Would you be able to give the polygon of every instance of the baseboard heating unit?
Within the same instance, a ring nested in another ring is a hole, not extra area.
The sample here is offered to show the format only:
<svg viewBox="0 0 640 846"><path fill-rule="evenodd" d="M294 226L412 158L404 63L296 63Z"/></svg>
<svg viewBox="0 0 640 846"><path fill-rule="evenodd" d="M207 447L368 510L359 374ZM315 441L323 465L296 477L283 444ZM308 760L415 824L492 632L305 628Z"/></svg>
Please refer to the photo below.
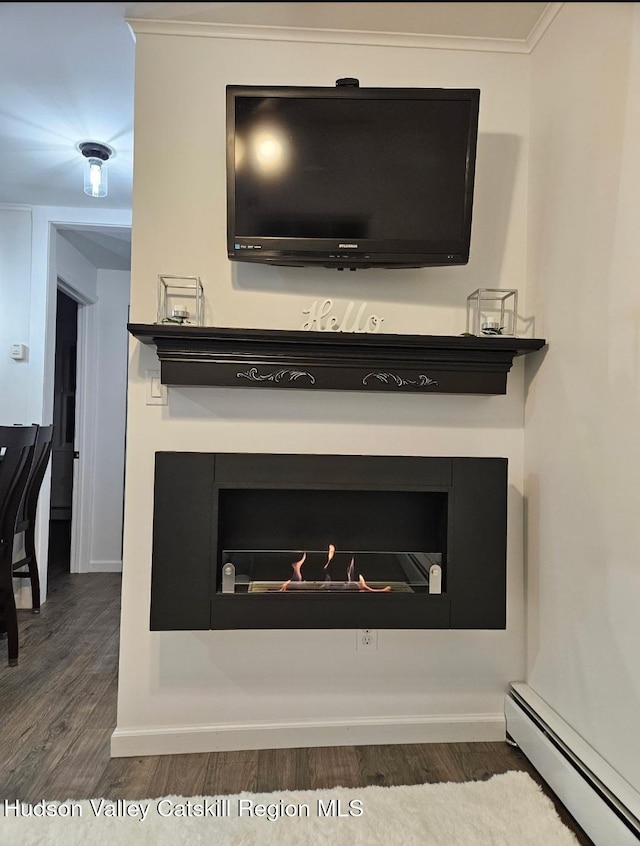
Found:
<svg viewBox="0 0 640 846"><path fill-rule="evenodd" d="M640 794L618 773L543 700L527 684L514 682L510 686L505 701L507 740L516 744L586 833L597 846L637 846L640 839Z"/></svg>

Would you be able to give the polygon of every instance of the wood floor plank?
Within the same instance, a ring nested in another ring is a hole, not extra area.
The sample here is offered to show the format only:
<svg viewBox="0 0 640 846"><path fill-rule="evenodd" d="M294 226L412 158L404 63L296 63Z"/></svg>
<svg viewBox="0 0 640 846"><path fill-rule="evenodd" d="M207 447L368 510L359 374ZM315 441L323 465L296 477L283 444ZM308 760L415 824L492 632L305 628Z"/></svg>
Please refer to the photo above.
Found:
<svg viewBox="0 0 640 846"><path fill-rule="evenodd" d="M78 797L92 796L96 781L96 773L103 771L109 760L109 742L112 729L89 729L83 727L72 730L65 748L61 749L55 766L49 769L48 760L36 775L26 794L26 801L35 802L42 798L61 801Z"/></svg>
<svg viewBox="0 0 640 846"><path fill-rule="evenodd" d="M115 718L117 707L117 673L105 674L104 681L104 690L95 703L95 706L90 715L90 721L91 727L95 729L101 728L110 729L112 733L116 726Z"/></svg>
<svg viewBox="0 0 640 846"><path fill-rule="evenodd" d="M153 792L152 787L154 774L161 756L146 756L133 758L116 758L108 760L106 767L102 773L98 772L95 785L92 792L83 798L129 799L134 800L149 798Z"/></svg>
<svg viewBox="0 0 640 846"><path fill-rule="evenodd" d="M3 770L28 753L29 757L33 759L33 752L43 744L43 754L51 750L50 739L64 733L77 726L88 726L91 715L104 692L114 681L107 676L100 677L87 672L91 659L90 654L80 653L75 659L69 662L55 684L44 684L43 696L35 697L31 693L28 699L23 699L15 710L15 718L4 723L0 732L0 790L3 779Z"/></svg>
<svg viewBox="0 0 640 846"><path fill-rule="evenodd" d="M329 789L335 787L342 787L349 788L362 786L360 763L355 747L322 747L309 749L309 763L311 772L310 785L311 789Z"/></svg>
<svg viewBox="0 0 640 846"><path fill-rule="evenodd" d="M222 752L210 753L205 777L204 788L205 795L225 795L239 793L244 791L255 792L257 788L258 750L249 750L247 751Z"/></svg>
<svg viewBox="0 0 640 846"><path fill-rule="evenodd" d="M256 781L256 791L261 792L280 791L300 789L310 789L309 754L309 748L297 748L295 749L281 749L259 750L258 755L258 763Z"/></svg>
<svg viewBox="0 0 640 846"><path fill-rule="evenodd" d="M48 725L39 725L34 731L30 741L20 746L14 755L10 758L0 774L0 799L7 799L32 802L42 798L48 798L44 794L55 788L53 774L58 764L62 760L72 744L74 737L74 732L63 718ZM87 732L86 726L82 731Z"/></svg>
<svg viewBox="0 0 640 846"><path fill-rule="evenodd" d="M412 769L417 774L419 781L416 783L435 783L452 781L456 782L464 780L461 776L457 765L447 749L448 744L433 743L431 744L403 744L402 748Z"/></svg>
<svg viewBox="0 0 640 846"><path fill-rule="evenodd" d="M360 765L362 784L369 785L389 786L407 784L415 784L418 780L402 746L394 745L383 745L381 746L361 746L356 748L356 752Z"/></svg>
<svg viewBox="0 0 640 846"><path fill-rule="evenodd" d="M500 761L492 756L491 745L486 743L457 743L448 745L448 751L457 765L460 777L456 780L466 781L477 780L486 780L496 773L496 763L500 766ZM498 772L505 771L498 766Z"/></svg>
<svg viewBox="0 0 640 846"><path fill-rule="evenodd" d="M195 796L203 795L209 756L207 752L198 754L161 756L152 778L150 799L168 795Z"/></svg>

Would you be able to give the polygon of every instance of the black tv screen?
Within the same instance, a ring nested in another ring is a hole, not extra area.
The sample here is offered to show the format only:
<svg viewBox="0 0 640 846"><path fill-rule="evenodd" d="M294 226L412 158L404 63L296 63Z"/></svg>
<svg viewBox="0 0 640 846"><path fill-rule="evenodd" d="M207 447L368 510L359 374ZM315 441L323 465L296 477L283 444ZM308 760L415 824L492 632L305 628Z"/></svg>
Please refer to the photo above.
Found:
<svg viewBox="0 0 640 846"><path fill-rule="evenodd" d="M340 268L441 266L466 264L469 258L479 100L478 89L381 89L339 85L334 88L227 86L228 256L233 260L298 266L315 265Z"/></svg>

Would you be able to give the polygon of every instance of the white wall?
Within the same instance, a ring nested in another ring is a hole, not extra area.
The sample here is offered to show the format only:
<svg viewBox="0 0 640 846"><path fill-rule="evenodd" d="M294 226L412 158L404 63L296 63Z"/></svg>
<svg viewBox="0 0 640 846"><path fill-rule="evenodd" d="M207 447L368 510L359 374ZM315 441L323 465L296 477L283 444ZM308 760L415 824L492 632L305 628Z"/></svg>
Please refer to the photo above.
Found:
<svg viewBox="0 0 640 846"><path fill-rule="evenodd" d="M131 214L129 210L97 209L92 210L63 207L36 206L29 208L2 206L0 210L0 290L2 294L2 313L0 327L0 341L7 351L5 360L0 349L0 423L36 423L47 425L52 422L54 385L56 292L59 272L68 284L81 294L80 298L88 303L95 300L97 279L95 269L67 243L56 237L56 225L98 225L131 226ZM47 472L41 489L36 535L36 548L40 571L42 599L46 597L46 580L50 476ZM26 343L29 349L28 361L20 363L8 360L8 345L13 342ZM29 588L25 583L20 592L18 603L29 604ZM4 322L5 304L12 319ZM60 269L57 263L60 251Z"/></svg>
<svg viewBox="0 0 640 846"><path fill-rule="evenodd" d="M29 358L19 361L10 358L11 344L21 343L29 347L29 315L31 284L31 210L26 208L2 206L0 210L0 425L27 424L33 423L28 414L26 389Z"/></svg>
<svg viewBox="0 0 640 846"><path fill-rule="evenodd" d="M640 132L640 10L638 4L566 3L532 56L532 89L529 241L530 301L540 332L550 340L548 354L539 362L530 361L535 376L526 399L527 596L527 681L541 696L636 789L640 791L640 661L640 629L638 625L640 524L640 401L640 288L638 284L640 213L638 203Z"/></svg>
<svg viewBox="0 0 640 846"><path fill-rule="evenodd" d="M92 304L98 299L97 283L98 277L97 268L80 253L61 233L56 232L56 270L59 284L63 282L63 289L77 302Z"/></svg>
<svg viewBox="0 0 640 846"><path fill-rule="evenodd" d="M168 407L145 407L144 370L159 366L153 350L130 341L126 508L118 724L111 749L117 754L263 745L308 745L336 740L335 725L344 726L340 740L379 741L500 737L503 730L502 701L508 681L523 676L522 513L523 386L521 361L510 375L507 397L403 396L264 391L257 395L249 389L170 389ZM464 331L466 296L479 286L522 287L526 266L526 147L528 132L528 57L519 55L137 34L136 130L131 321L152 324L156 314L156 280L159 273L201 275L205 288L208 325L300 328L303 308L318 297L363 301L384 318L388 333L458 334ZM149 632L149 612L154 451L181 450L209 451L508 456L510 462L508 579L508 626L506 631L380 631L377 654L356 655L353 631ZM321 268L299 269L240 266L226 260L224 87L228 83L332 84L342 75L359 76L362 85L476 87L482 89L472 262L465 268L339 273Z"/></svg>
<svg viewBox="0 0 640 846"><path fill-rule="evenodd" d="M97 333L95 411L95 449L92 479L93 496L91 522L92 526L89 571L121 570L122 564L122 533L128 346L127 324L130 286L130 273L121 271L99 270L97 274L97 297L95 326Z"/></svg>

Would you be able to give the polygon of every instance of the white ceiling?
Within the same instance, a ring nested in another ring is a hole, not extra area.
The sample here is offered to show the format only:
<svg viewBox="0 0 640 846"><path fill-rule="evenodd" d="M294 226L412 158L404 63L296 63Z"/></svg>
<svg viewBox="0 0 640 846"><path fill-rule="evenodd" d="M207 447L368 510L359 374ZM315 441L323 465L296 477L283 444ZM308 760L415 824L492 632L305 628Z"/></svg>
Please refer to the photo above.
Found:
<svg viewBox="0 0 640 846"><path fill-rule="evenodd" d="M124 3L0 3L0 191L0 202L25 204L112 208L129 208L131 204L133 129L133 101L134 39L124 19ZM109 144L117 152L109 164L109 195L103 199L93 199L82 193L83 159L75 146L86 139Z"/></svg>
<svg viewBox="0 0 640 846"><path fill-rule="evenodd" d="M546 10L548 3L89 3L0 3L0 202L33 205L52 205L97 208L131 208L133 130L134 39L124 17L202 21L225 24L287 27L525 40ZM89 139L110 145L116 153L109 163L109 195L102 199L92 199L82 192L82 159L76 144Z"/></svg>

